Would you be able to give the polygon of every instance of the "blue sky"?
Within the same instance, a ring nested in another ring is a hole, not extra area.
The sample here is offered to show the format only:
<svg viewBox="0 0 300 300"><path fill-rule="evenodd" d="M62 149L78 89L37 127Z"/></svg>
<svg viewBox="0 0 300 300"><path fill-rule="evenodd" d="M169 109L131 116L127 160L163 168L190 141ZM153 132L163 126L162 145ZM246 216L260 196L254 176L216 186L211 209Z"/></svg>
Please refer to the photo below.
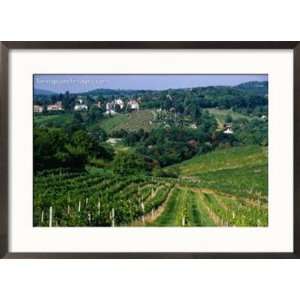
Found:
<svg viewBox="0 0 300 300"><path fill-rule="evenodd" d="M205 86L225 85L230 86L250 81L267 81L269 77L265 74L261 74L251 75L247 74L223 75L187 75L183 74L173 75L137 75L98 75L94 74L88 75L49 75L34 75L34 88L48 90L61 93L68 91L72 93L78 93L100 88L115 89L138 89L161 90L172 88L187 88Z"/></svg>

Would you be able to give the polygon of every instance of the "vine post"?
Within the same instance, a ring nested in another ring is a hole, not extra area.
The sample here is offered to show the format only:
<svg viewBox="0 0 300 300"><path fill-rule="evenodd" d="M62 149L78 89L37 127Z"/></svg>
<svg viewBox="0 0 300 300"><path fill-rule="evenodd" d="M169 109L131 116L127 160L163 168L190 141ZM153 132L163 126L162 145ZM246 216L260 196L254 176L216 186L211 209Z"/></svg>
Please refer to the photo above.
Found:
<svg viewBox="0 0 300 300"><path fill-rule="evenodd" d="M52 206L50 206L49 211L49 227L52 227L53 217L53 211Z"/></svg>

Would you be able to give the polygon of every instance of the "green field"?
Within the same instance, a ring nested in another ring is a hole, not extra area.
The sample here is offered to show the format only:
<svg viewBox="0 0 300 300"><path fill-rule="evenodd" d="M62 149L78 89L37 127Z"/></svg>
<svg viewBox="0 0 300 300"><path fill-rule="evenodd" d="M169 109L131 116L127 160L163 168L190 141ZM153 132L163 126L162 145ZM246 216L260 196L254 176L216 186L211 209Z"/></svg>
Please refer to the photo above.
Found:
<svg viewBox="0 0 300 300"><path fill-rule="evenodd" d="M198 187L214 189L226 193L232 194L236 196L247 197L261 200L266 202L268 190L268 175L267 152L267 148L256 146L247 146L243 147L235 147L214 152L200 156L195 157L178 165L181 175L186 178L193 179L194 184L196 181Z"/></svg>
<svg viewBox="0 0 300 300"><path fill-rule="evenodd" d="M268 190L267 177L267 164L263 164L250 167L243 167L239 168L227 169L217 171L198 174L194 175L200 180L198 186L205 187L213 189L238 196L247 197L255 199L259 199L263 201L267 201L266 199Z"/></svg>
<svg viewBox="0 0 300 300"><path fill-rule="evenodd" d="M232 120L235 120L243 118L249 120L252 118L247 115L232 111L232 110L223 109L213 108L208 108L207 111L213 115L216 119L218 123L219 127L223 127L223 125L225 122L226 117L229 115L232 117Z"/></svg>
<svg viewBox="0 0 300 300"><path fill-rule="evenodd" d="M139 129L143 129L146 131L150 131L153 126L149 123L151 122L153 118L153 114L151 110L139 110L141 111L137 111L127 114L119 114L111 117L107 117L99 122L98 125L102 128L108 133L109 133L123 129L127 131L138 131Z"/></svg>
<svg viewBox="0 0 300 300"><path fill-rule="evenodd" d="M52 126L55 127L63 127L72 122L72 118L73 118L71 113L62 113L60 114L40 115L34 115L34 123L39 126L44 127Z"/></svg>
<svg viewBox="0 0 300 300"><path fill-rule="evenodd" d="M198 156L193 157L193 158L182 163L178 165L181 174L184 175L191 176L199 173L210 172L219 170L230 169L241 167L251 166L259 164L263 164L267 162L267 148L262 147L258 146L246 146L242 147L234 147L226 149L219 150Z"/></svg>
<svg viewBox="0 0 300 300"><path fill-rule="evenodd" d="M126 113L119 114L109 117L105 117L99 121L91 125L90 128L95 128L100 127L105 130L109 134L113 132L123 129L127 131L138 131L139 129L143 129L146 131L150 131L154 126L150 124L153 119L153 112L150 110L141 110L125 114ZM39 126L46 127L62 127L66 126L72 122L73 117L71 113L60 113L62 114L44 115L34 115L34 123ZM81 114L84 116L86 113Z"/></svg>
<svg viewBox="0 0 300 300"><path fill-rule="evenodd" d="M35 176L34 187L34 226L50 226L50 206L52 211L51 226L264 226L268 226L267 179L267 149L255 146L248 147L238 147L217 151L197 157L178 165L180 171L179 178L162 178L150 176L118 176L108 172L103 172L96 168L89 168L87 173L74 173L63 171L53 171Z"/></svg>
<svg viewBox="0 0 300 300"><path fill-rule="evenodd" d="M115 130L115 128L119 126L125 122L128 118L128 114L120 114L110 117L106 117L98 122L99 123L94 124L94 126L99 126L103 129L108 133L110 133Z"/></svg>

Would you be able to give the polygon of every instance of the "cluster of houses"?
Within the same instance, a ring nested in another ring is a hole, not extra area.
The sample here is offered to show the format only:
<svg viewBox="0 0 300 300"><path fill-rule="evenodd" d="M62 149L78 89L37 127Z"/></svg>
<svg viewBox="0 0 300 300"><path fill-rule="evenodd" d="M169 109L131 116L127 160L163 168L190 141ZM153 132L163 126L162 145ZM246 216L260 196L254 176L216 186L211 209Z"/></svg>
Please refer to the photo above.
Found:
<svg viewBox="0 0 300 300"><path fill-rule="evenodd" d="M136 111L140 109L141 98L135 99L131 99L126 102L120 98L118 98L106 103L105 106L106 112L105 110L104 114L109 115L113 115L120 111L124 110L126 107L126 110ZM48 106L44 107L40 105L34 105L33 108L34 113L43 113L44 111L45 110L51 112L56 112L63 111L64 109L61 101L57 101L56 103L47 105ZM78 96L75 102L74 109L74 111L88 111L88 106L85 102L83 98L80 96ZM102 106L101 102L97 101L95 105L96 107L101 108Z"/></svg>
<svg viewBox="0 0 300 300"><path fill-rule="evenodd" d="M107 103L106 104L106 110L104 114L109 115L113 115L117 113L117 112L125 109L126 107L126 110L137 111L140 109L140 104L141 100L140 98L136 99L131 99L127 101L127 103L125 103L125 101L120 98L119 98Z"/></svg>
<svg viewBox="0 0 300 300"><path fill-rule="evenodd" d="M63 111L64 109L62 105L62 102L60 101L55 102L57 103L47 105L46 108L46 110L50 112L53 111ZM43 113L44 109L44 107L40 105L34 105L33 107L34 113Z"/></svg>
<svg viewBox="0 0 300 300"><path fill-rule="evenodd" d="M107 102L106 105L106 110L104 114L108 115L112 115L116 114L118 110L123 110L125 105L123 100L119 98L114 100L110 102Z"/></svg>

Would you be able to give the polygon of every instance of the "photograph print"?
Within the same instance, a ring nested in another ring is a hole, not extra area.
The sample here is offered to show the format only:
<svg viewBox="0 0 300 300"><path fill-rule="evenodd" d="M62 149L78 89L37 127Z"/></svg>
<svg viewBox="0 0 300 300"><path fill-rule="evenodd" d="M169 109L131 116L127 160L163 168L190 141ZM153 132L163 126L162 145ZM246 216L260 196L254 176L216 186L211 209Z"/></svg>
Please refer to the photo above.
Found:
<svg viewBox="0 0 300 300"><path fill-rule="evenodd" d="M34 74L33 79L33 227L252 227L268 227L268 74Z"/></svg>

